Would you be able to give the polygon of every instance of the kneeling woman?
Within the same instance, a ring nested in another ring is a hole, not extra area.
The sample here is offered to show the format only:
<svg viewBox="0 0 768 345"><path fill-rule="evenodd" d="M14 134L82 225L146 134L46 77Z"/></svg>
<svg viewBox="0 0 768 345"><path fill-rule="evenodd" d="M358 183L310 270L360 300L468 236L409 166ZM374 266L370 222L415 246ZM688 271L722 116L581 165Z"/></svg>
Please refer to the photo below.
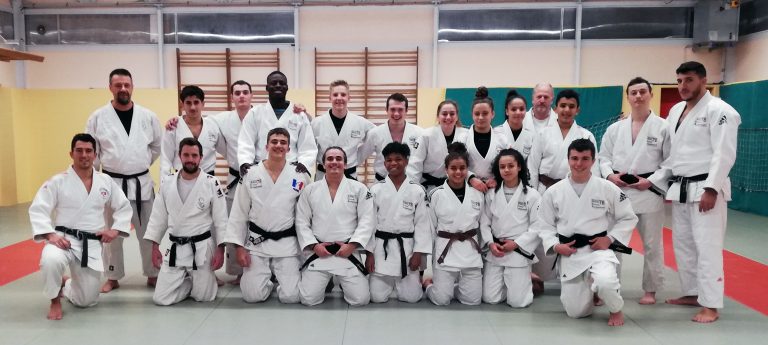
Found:
<svg viewBox="0 0 768 345"><path fill-rule="evenodd" d="M466 148L462 143L452 143L448 148L448 154L445 160L447 179L445 183L431 192L429 213L432 221L434 244L433 279L425 281L427 297L436 305L449 305L454 296L463 304L474 305L480 304L482 295L482 261L479 242L479 226L484 204L484 194L468 186L467 175L469 160ZM458 279L458 289L453 288Z"/></svg>
<svg viewBox="0 0 768 345"><path fill-rule="evenodd" d="M529 230L537 219L537 213L541 196L536 190L530 187L528 172L523 155L515 149L506 149L501 151L492 164L492 171L496 184L495 191L489 191L485 198L486 205L481 221L481 236L484 246L488 246L490 250L485 257L486 262L483 279L483 301L492 304L500 303L506 298L507 305L518 308L526 307L533 302L531 275L531 264L538 261L533 252L540 242L538 234Z"/></svg>

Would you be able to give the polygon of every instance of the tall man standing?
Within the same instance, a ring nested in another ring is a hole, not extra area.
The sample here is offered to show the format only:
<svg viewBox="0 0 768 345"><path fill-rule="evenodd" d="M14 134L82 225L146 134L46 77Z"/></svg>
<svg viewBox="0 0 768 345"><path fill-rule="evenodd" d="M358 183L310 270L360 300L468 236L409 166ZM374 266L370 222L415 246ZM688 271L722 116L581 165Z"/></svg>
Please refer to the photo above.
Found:
<svg viewBox="0 0 768 345"><path fill-rule="evenodd" d="M266 158L267 134L272 128L281 127L289 131L291 140L290 149L286 158L290 161L296 161L301 165L300 170L306 171L315 161L317 153L317 148L311 126L307 116L304 112L296 113L290 110L292 105L286 98L288 90L287 78L281 71L274 71L268 75L266 89L268 93L268 102L255 108L244 118L238 140L238 161L240 165L241 174L245 173L251 165Z"/></svg>
<svg viewBox="0 0 768 345"><path fill-rule="evenodd" d="M673 242L683 296L679 298L669 299L667 303L681 305L702 306L692 321L705 323L717 321L719 314L718 309L723 308L724 278L722 251L727 222L727 203L731 198L730 180L728 175L736 159L737 135L741 119L736 110L722 100L711 95L706 88L706 69L700 62L690 61L682 64L676 69L678 90L683 101L673 106L667 119L670 130L671 150L669 158L662 166L664 173L652 176L650 180L655 184L672 183L666 195L667 200L671 200L673 209Z"/></svg>
<svg viewBox="0 0 768 345"><path fill-rule="evenodd" d="M600 168L606 179L618 186L630 198L633 209L639 219L638 229L643 241L644 259L642 287L645 293L638 303L642 304L654 304L656 292L661 288L663 281L663 266L662 230L664 218L663 191L667 186L656 187L647 178L659 170L661 163L669 156L670 144L667 122L655 114L650 109L650 101L653 96L650 83L645 79L638 77L629 81L626 92L632 111L628 117L610 125L602 139L602 143L599 154Z"/></svg>
<svg viewBox="0 0 768 345"><path fill-rule="evenodd" d="M102 172L112 177L130 201L133 211L131 222L135 228L140 250L143 273L147 278L147 285L154 286L157 280L158 270L151 263L151 243L143 239L154 199L153 181L149 173L149 168L161 152L162 131L156 114L132 101L133 82L130 72L124 69L115 69L109 75L109 88L114 97L110 103L98 109L91 114L86 124L86 133L91 134L97 141L97 159L94 165L97 169L101 167ZM108 292L119 287L118 280L125 276L122 236L104 246L104 263L107 269L105 274L108 279L102 287L102 292Z"/></svg>

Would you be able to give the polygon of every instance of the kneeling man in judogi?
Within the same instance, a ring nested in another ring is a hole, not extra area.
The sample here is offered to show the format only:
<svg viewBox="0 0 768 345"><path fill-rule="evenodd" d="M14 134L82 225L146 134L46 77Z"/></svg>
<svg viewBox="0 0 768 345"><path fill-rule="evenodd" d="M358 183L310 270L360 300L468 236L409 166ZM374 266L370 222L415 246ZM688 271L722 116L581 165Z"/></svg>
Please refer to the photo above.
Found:
<svg viewBox="0 0 768 345"><path fill-rule="evenodd" d="M616 185L597 176L593 176L590 170L595 161L595 146L589 139L576 139L568 147L568 163L571 171L566 178L554 184L543 194L539 211L539 221L536 226L547 255L559 254L559 275L562 285L561 300L568 316L576 318L590 316L593 311L593 293L597 294L604 302L610 313L608 324L612 326L624 325L622 310L624 302L621 295L617 269L619 262L614 252L632 253L628 246L632 231L638 220L627 197Z"/></svg>
<svg viewBox="0 0 768 345"><path fill-rule="evenodd" d="M224 253L223 238L226 230L227 216L226 202L224 193L215 177L201 172L199 166L202 156L202 145L195 139L190 137L182 140L179 145L179 154L182 164L182 169L171 176L162 184L152 210L145 239L153 242L152 259L154 266L161 269L152 301L159 305L172 305L190 297L200 302L215 300L218 286L214 272L222 266ZM167 230L171 246L162 255L159 246Z"/></svg>
<svg viewBox="0 0 768 345"><path fill-rule="evenodd" d="M425 189L418 183L407 178L405 173L410 153L409 145L398 142L391 142L384 147L381 152L388 175L383 179L371 187L376 215L376 230L370 247L374 250L366 258L366 267L371 272L370 283L371 301L375 303L387 302L394 289L399 300L412 303L420 301L423 295L421 280L419 269L422 265L422 259L431 252L432 247L429 215Z"/></svg>
<svg viewBox="0 0 768 345"><path fill-rule="evenodd" d="M369 303L370 295L366 269L360 259L359 251L365 250L373 233L375 221L372 195L364 184L344 176L344 171L347 160L345 152L340 147L330 146L323 155L324 178L309 185L300 195L296 213L296 225L299 245L309 256L302 266L302 279L299 286L301 303L307 305L316 305L324 302L326 285L334 276L338 279L343 290L345 300L352 306L361 306Z"/></svg>
<svg viewBox="0 0 768 345"><path fill-rule="evenodd" d="M67 170L54 176L43 185L36 195L30 207L29 212L34 240L38 242L45 240L46 244L43 248L40 263L44 284L44 296L52 301L47 318L53 320L60 320L63 314L60 299L63 295L77 307L89 307L96 304L100 291L100 281L103 270L102 252L101 243L108 243L119 236L125 237L129 235L132 212L130 203L118 185L109 176L96 171L92 166L96 156L96 139L88 134L77 134L72 139L70 156L74 162ZM107 230L104 215L108 207L110 211L112 228ZM71 278L63 275L68 265L70 269Z"/></svg>
<svg viewBox="0 0 768 345"><path fill-rule="evenodd" d="M310 175L298 166L296 162L286 162L286 155L290 149L290 133L285 128L275 127L268 132L266 145L267 159L252 166L237 188L228 224L225 242L235 244L238 264L243 268L243 275L240 282L243 298L247 302L261 302L270 297L274 284L270 279L273 273L279 284L277 288L278 299L283 303L298 303L301 259L294 222L296 205L301 190L310 183Z"/></svg>

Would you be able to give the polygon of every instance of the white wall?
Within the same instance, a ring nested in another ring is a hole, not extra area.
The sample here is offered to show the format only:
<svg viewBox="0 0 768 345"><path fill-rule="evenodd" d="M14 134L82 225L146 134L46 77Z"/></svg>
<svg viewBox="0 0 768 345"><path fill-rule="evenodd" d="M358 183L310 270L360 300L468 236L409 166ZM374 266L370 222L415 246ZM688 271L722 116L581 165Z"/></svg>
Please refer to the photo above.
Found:
<svg viewBox="0 0 768 345"><path fill-rule="evenodd" d="M768 31L756 33L741 38L734 48L728 48L727 63L727 82L763 80L768 79Z"/></svg>

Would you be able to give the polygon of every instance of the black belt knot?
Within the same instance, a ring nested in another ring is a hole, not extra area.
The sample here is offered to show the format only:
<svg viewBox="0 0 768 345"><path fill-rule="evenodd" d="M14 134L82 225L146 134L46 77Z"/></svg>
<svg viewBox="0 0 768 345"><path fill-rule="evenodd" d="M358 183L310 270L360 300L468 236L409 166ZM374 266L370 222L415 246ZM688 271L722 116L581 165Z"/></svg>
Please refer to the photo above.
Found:
<svg viewBox="0 0 768 345"><path fill-rule="evenodd" d="M680 184L679 202L683 203L687 202L688 192L688 184L691 182L697 182L706 180L708 177L708 173L704 173L706 174L702 174L689 177L677 176L673 176L670 181L670 185L675 182L679 182Z"/></svg>
<svg viewBox="0 0 768 345"><path fill-rule="evenodd" d="M87 267L88 259L88 240L101 240L101 236L96 234L75 229L71 229L63 226L56 226L54 230L67 234L71 235L75 237L82 242L83 247L81 257L81 267Z"/></svg>
<svg viewBox="0 0 768 345"><path fill-rule="evenodd" d="M519 247L515 248L514 252L516 252L529 260L533 260L535 258L535 254L525 252L521 249ZM504 241L505 239L498 238L494 236L493 241L498 244L503 246L504 245Z"/></svg>
<svg viewBox="0 0 768 345"><path fill-rule="evenodd" d="M363 264L352 254L346 258L366 277L369 273L369 272ZM328 252L334 255L340 250L341 246L337 243L332 243L324 247ZM313 253L304 263L300 268L300 272L301 271L308 267L310 263L318 259L319 257L317 254ZM344 242L348 243L349 239Z"/></svg>
<svg viewBox="0 0 768 345"><path fill-rule="evenodd" d="M446 245L443 251L439 257L437 261L441 265L444 261L444 259L452 245L456 240L463 242L464 241L469 240L478 253L482 253L480 247L478 243L473 237L478 234L478 229L472 229L464 232L454 233L443 231L438 231L438 237L449 239L449 241Z"/></svg>
<svg viewBox="0 0 768 345"><path fill-rule="evenodd" d="M169 239L173 243L171 247L169 261L169 267L176 267L176 249L177 245L183 245L190 244L192 249L193 257L192 256L193 264L193 270L197 270L197 267L195 259L196 253L196 243L207 239L211 237L211 231L206 231L205 233L198 235L193 236L185 237L176 236L169 234Z"/></svg>
<svg viewBox="0 0 768 345"><path fill-rule="evenodd" d="M403 238L414 238L414 232L400 233L395 233L378 230L375 233L375 237L379 238L384 240L383 245L384 249L385 259L386 260L388 255L388 251L387 247L390 239L394 239L398 242L399 246L399 250L401 263L401 277L405 278L407 274L406 256L405 255Z"/></svg>
<svg viewBox="0 0 768 345"><path fill-rule="evenodd" d="M149 173L149 169L142 172L135 174L126 175L112 172L102 169L102 172L113 178L118 178L122 179L122 183L121 187L127 198L127 193L128 187L127 183L129 179L134 179L136 184L135 193L135 197L137 213L137 218L139 219L139 223L141 226L141 210L142 206L141 191L141 185L139 177Z"/></svg>

